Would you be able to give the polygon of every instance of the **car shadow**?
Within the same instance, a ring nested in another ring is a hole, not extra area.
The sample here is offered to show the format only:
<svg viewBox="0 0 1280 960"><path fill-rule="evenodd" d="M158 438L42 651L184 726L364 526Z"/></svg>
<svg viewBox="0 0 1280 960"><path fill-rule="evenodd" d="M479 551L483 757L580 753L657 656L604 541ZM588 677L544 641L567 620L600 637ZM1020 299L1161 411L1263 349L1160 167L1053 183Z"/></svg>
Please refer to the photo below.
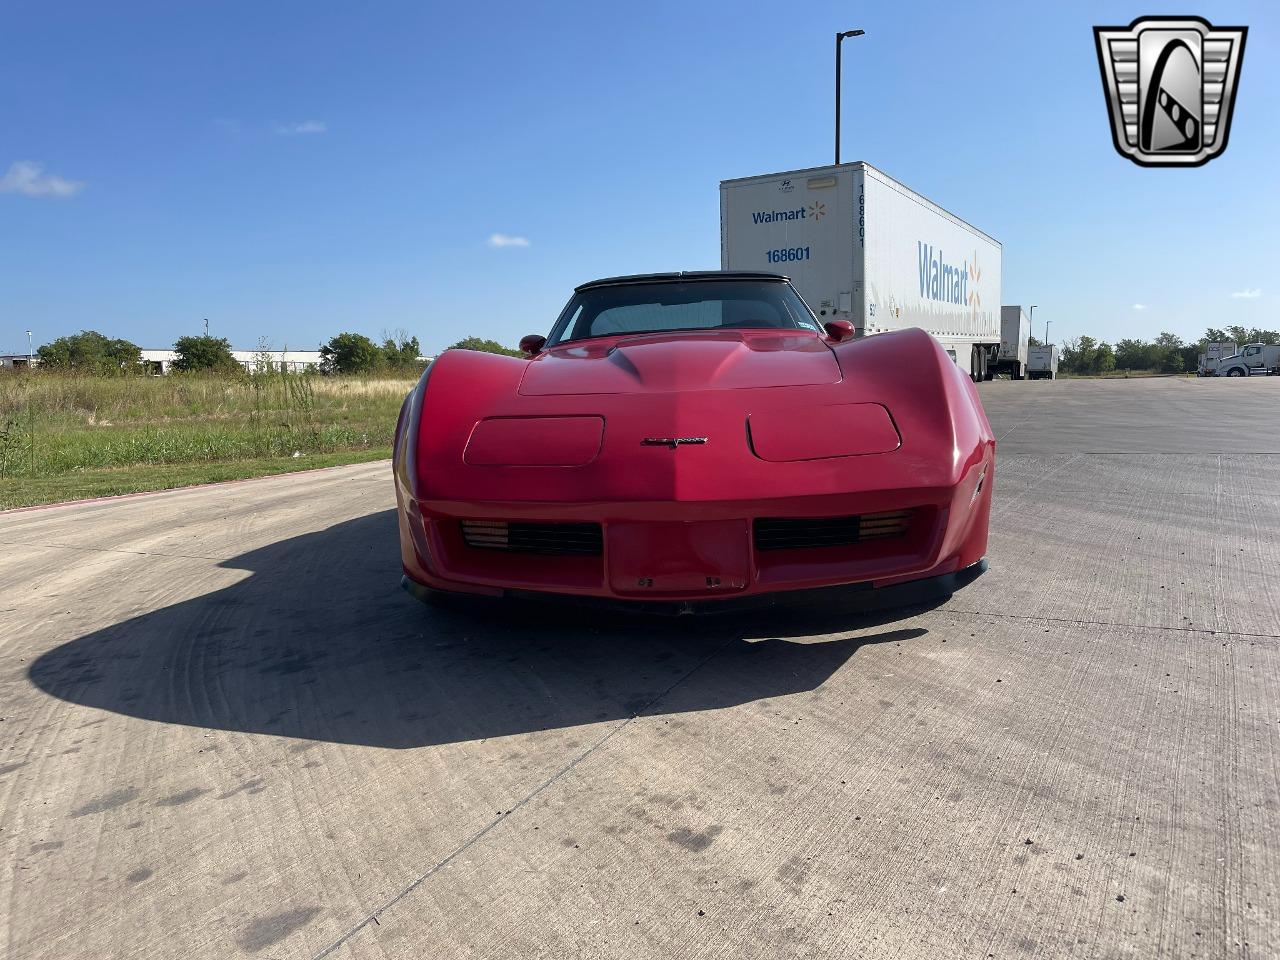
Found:
<svg viewBox="0 0 1280 960"><path fill-rule="evenodd" d="M32 662L28 676L42 691L71 702L157 722L389 748L406 748L518 734L649 714L710 710L817 689L864 644L911 640L927 632L918 628L827 638L827 634L890 624L904 614L853 614L834 608L789 607L743 615L671 619L512 603L441 610L424 607L400 590L396 517L390 509L256 549L221 564L253 573L231 586L118 623L61 645Z"/></svg>

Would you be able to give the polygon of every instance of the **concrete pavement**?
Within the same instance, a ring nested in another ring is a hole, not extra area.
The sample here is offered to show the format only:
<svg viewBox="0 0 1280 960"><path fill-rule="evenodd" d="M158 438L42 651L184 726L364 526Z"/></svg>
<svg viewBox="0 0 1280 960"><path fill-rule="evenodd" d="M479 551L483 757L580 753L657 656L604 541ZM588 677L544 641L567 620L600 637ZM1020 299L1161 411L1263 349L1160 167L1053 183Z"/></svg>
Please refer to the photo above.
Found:
<svg viewBox="0 0 1280 960"><path fill-rule="evenodd" d="M115 501L0 515L0 952L11 958L130 957L1273 957L1280 953L1280 379L991 383L981 390L1000 443L989 574L936 609L869 619L817 611L669 622L511 609L442 612L424 608L399 591L392 490L384 463Z"/></svg>

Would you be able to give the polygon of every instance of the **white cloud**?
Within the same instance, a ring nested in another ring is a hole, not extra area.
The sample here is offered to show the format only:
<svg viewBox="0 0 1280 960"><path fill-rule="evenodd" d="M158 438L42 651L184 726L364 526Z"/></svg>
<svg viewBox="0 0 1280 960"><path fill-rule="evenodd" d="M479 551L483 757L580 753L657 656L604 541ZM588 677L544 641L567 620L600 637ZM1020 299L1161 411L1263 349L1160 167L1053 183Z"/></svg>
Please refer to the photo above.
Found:
<svg viewBox="0 0 1280 960"><path fill-rule="evenodd" d="M1140 303L1134 303L1131 308L1132 310L1139 311L1143 311L1148 309L1147 305Z"/></svg>
<svg viewBox="0 0 1280 960"><path fill-rule="evenodd" d="M30 161L17 161L12 163L7 172L0 180L0 193L16 193L30 197L69 197L80 191L86 184L81 181L75 181L53 174L45 173L42 164Z"/></svg>
<svg viewBox="0 0 1280 960"><path fill-rule="evenodd" d="M487 242L489 246L496 248L515 247L530 247L530 242L526 237L498 233L494 233L489 237Z"/></svg>
<svg viewBox="0 0 1280 960"><path fill-rule="evenodd" d="M321 134L327 132L327 122L318 120L303 121L277 125L274 131L278 134L287 136L313 134Z"/></svg>
<svg viewBox="0 0 1280 960"><path fill-rule="evenodd" d="M1260 288L1247 288L1244 290L1232 292L1230 296L1235 299L1257 299L1261 297L1262 292Z"/></svg>

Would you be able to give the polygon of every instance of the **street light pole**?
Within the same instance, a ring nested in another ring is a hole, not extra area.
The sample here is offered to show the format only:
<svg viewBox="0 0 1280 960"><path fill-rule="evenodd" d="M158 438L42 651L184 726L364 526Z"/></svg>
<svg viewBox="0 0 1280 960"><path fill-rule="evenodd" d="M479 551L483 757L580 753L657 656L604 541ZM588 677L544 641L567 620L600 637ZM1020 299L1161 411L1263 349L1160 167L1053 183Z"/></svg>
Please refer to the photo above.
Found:
<svg viewBox="0 0 1280 960"><path fill-rule="evenodd" d="M28 357L28 370L32 370L33 362L32 330L27 330L26 333L28 337L29 344Z"/></svg>
<svg viewBox="0 0 1280 960"><path fill-rule="evenodd" d="M1046 321L1046 329L1045 344L1048 345L1050 344L1049 337L1049 326L1052 321Z"/></svg>
<svg viewBox="0 0 1280 960"><path fill-rule="evenodd" d="M835 78L835 164L840 165L841 127L841 86L842 40L848 37L864 36L865 30L855 30L836 33L835 38L836 49Z"/></svg>

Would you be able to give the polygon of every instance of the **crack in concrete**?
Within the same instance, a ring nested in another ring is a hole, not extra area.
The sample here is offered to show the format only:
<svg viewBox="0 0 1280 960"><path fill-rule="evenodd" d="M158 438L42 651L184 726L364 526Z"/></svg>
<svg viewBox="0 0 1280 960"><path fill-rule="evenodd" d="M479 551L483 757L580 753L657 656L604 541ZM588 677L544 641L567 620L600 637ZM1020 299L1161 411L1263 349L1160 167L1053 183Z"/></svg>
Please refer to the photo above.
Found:
<svg viewBox="0 0 1280 960"><path fill-rule="evenodd" d="M432 866L315 956L312 960L320 960L333 954L369 925L379 923L378 918L408 896L421 885L486 836L502 823L556 783L601 748L640 716L662 700L739 638L732 635L725 642L719 645L667 687L644 704L631 715L614 726L598 740L523 797L509 809L472 835L459 846Z"/></svg>
<svg viewBox="0 0 1280 960"><path fill-rule="evenodd" d="M1154 624L1141 624L1056 617L997 613L986 611L963 610L949 607L941 607L935 612L980 617L994 617L1004 619L1057 623L1072 625L1104 626L1124 628L1176 632L1198 633L1215 636L1280 640L1280 634L1255 633L1235 630L1203 628Z"/></svg>
<svg viewBox="0 0 1280 960"><path fill-rule="evenodd" d="M15 541L0 541L0 545L11 546L24 546L40 548L67 550L86 553L104 553L151 557L203 560L218 563L231 558L225 557L217 557L171 553L137 551L114 548L101 548L53 543L38 543Z"/></svg>

